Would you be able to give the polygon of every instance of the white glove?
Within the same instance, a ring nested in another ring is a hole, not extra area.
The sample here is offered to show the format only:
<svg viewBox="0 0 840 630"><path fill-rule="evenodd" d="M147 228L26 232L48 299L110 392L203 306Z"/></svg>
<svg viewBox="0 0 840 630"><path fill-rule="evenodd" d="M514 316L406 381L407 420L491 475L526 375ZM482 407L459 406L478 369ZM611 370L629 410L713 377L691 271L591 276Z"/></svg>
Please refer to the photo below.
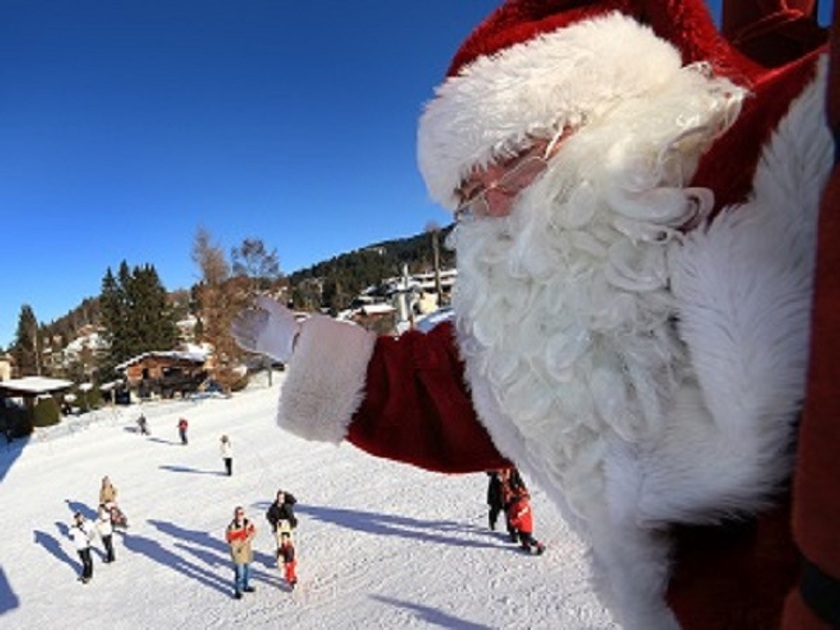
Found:
<svg viewBox="0 0 840 630"><path fill-rule="evenodd" d="M300 331L300 324L296 321L293 312L269 297L261 296L256 299L256 307L241 311L232 321L231 332L237 344L243 349L264 354L284 363L288 361L292 355L296 338Z"/></svg>

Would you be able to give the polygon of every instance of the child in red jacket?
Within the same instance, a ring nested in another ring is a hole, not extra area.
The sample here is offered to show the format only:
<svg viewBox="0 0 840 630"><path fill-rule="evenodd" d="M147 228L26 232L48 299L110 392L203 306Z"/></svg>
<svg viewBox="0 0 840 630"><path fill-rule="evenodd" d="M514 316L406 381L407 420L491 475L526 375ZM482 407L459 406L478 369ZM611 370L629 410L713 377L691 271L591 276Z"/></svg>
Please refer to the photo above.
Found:
<svg viewBox="0 0 840 630"><path fill-rule="evenodd" d="M287 583L293 590L297 582L296 573L296 565L295 548L290 535L288 532L282 532L280 539L280 546L278 550L278 559L282 560L284 568L284 576Z"/></svg>
<svg viewBox="0 0 840 630"><path fill-rule="evenodd" d="M512 526L518 532L520 545L523 550L528 553L542 554L545 548L544 545L533 537L533 515L530 503L529 495L526 490L516 494L511 501L508 514Z"/></svg>

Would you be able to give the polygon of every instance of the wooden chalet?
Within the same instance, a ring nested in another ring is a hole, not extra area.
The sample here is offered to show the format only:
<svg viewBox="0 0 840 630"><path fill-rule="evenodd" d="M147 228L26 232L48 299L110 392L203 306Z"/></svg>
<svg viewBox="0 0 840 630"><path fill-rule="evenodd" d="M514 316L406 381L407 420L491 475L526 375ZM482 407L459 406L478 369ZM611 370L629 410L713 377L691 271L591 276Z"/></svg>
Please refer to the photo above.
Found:
<svg viewBox="0 0 840 630"><path fill-rule="evenodd" d="M202 351L150 351L137 356L119 365L114 369L123 373L129 388L137 391L141 398L147 398L154 394L169 399L178 393L182 395L196 391L201 384L207 378L209 366L207 354Z"/></svg>

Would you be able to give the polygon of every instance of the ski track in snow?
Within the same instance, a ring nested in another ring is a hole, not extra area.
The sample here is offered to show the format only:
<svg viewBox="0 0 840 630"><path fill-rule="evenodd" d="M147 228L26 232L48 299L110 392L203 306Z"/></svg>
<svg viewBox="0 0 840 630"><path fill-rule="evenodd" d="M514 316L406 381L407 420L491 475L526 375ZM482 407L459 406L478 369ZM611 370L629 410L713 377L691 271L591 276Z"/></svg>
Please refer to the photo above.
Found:
<svg viewBox="0 0 840 630"><path fill-rule="evenodd" d="M503 525L493 532L487 528L486 474L443 475L372 457L347 444L337 446L304 441L277 428L274 418L283 373L277 373L272 386L257 383L229 399L210 398L199 401L162 401L102 410L38 432L23 448L19 442L1 450L3 537L0 553L0 628L184 628L277 627L280 623L303 628L533 628L608 629L617 627L592 594L582 548L541 489L532 486L536 537L548 545L543 557L527 556L507 540ZM94 515L100 480L108 474L119 490L119 503L128 516L130 529L115 534L116 563L104 565L101 541L94 541L94 580L85 586L75 580L81 564L67 534L73 510ZM296 495L299 526L295 533L299 583L290 593L274 560L274 541L263 515L279 487ZM223 531L240 503L258 528L251 580L257 591L236 602L232 597L232 567ZM218 438L227 433L234 447L234 476L224 476ZM182 415L190 419L189 446L180 445L175 424ZM150 423L151 435L143 438L133 430L141 408Z"/></svg>

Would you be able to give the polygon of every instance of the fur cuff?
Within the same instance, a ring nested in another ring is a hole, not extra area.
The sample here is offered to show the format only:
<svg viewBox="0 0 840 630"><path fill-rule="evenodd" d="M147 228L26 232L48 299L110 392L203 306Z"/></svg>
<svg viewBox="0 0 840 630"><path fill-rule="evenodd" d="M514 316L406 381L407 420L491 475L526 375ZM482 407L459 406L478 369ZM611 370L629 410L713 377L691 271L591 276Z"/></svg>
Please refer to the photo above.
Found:
<svg viewBox="0 0 840 630"><path fill-rule="evenodd" d="M281 394L278 415L278 423L280 427L306 439L338 443L344 439L353 415L362 401L368 364L376 341L376 335L355 325L316 315L304 322Z"/></svg>

